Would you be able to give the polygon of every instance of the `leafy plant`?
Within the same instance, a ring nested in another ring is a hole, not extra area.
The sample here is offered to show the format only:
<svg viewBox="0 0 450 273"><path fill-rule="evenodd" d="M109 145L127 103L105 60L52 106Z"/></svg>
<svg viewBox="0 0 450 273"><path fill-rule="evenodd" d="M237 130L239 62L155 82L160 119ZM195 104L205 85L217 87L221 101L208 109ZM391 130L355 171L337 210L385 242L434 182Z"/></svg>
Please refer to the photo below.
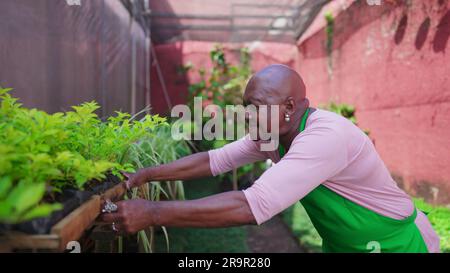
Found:
<svg viewBox="0 0 450 273"><path fill-rule="evenodd" d="M327 63L328 74L331 75L332 73L332 60L333 42L334 36L335 20L332 13L328 11L325 15L326 27L325 29L326 33L326 41Z"/></svg>
<svg viewBox="0 0 450 273"><path fill-rule="evenodd" d="M158 128L166 123L163 117L146 115L141 121L133 120L129 114L117 112L116 116L110 117L106 122L102 122L95 112L99 107L94 101L73 107L74 111L51 114L35 109L27 109L17 102L10 94L11 89L0 89L0 222L12 224L30 220L34 218L47 216L53 211L61 208L60 204L54 204L54 196L66 189L71 188L83 190L88 181L105 179L108 172L120 177L122 171L133 172L135 167L130 163L124 162L124 156L135 142L144 137L151 137Z"/></svg>
<svg viewBox="0 0 450 273"><path fill-rule="evenodd" d="M354 124L358 124L356 122L355 111L355 107L344 103L340 104L336 104L335 102L331 102L327 105L321 105L320 108L328 110L336 113L348 119L354 123Z"/></svg>
<svg viewBox="0 0 450 273"><path fill-rule="evenodd" d="M432 204L427 203L421 198L414 198L414 202L417 208L425 212L434 229L440 238L440 247L442 252L449 253L450 251L450 209L449 207L430 205Z"/></svg>
<svg viewBox="0 0 450 273"><path fill-rule="evenodd" d="M327 37L326 46L327 54L330 56L332 52L333 43L334 27L334 21L335 21L332 13L331 12L327 12L324 17L325 17L326 25L326 33Z"/></svg>
<svg viewBox="0 0 450 273"><path fill-rule="evenodd" d="M207 73L204 68L197 69L201 79L201 81L189 85L189 95L188 99L192 106L194 97L201 97L209 102L219 106L224 109L226 105L235 105L242 104L242 99L243 93L246 83L252 72L250 66L250 53L247 47L240 50L240 63L237 65L232 65L227 62L224 48L220 45L216 45L210 53L210 59L213 65L211 70Z"/></svg>
<svg viewBox="0 0 450 273"><path fill-rule="evenodd" d="M348 104L342 103L343 104L338 104L334 102L329 102L331 103L319 105L319 108L327 110L333 112L342 116L346 118L356 125L358 125L355 114L356 110L354 106ZM362 130L368 135L370 134L370 131L366 129Z"/></svg>

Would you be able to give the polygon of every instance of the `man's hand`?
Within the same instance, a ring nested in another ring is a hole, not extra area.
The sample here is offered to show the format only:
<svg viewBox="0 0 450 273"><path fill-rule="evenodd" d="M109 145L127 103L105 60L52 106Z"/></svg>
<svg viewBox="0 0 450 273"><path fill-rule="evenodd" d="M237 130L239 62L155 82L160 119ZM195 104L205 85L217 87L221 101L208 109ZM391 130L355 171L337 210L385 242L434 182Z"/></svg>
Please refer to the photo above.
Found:
<svg viewBox="0 0 450 273"><path fill-rule="evenodd" d="M145 200L141 199L135 199L133 200L121 201L116 203L117 207L117 211L113 213L105 213L100 216L100 220L109 223L114 223L114 226L117 232L122 233L127 233L132 234L144 229L150 226L154 225L153 216L151 210L152 205L150 201Z"/></svg>
<svg viewBox="0 0 450 273"><path fill-rule="evenodd" d="M125 184L126 184L127 189L131 189L135 187L138 187L146 183L147 182L149 182L148 172L146 169L142 169L137 172L133 174L131 173L123 173L123 174L126 178Z"/></svg>
<svg viewBox="0 0 450 273"><path fill-rule="evenodd" d="M210 169L209 156L208 152L201 152L187 156L170 163L141 169L134 173L135 174L123 173L127 177L126 185L128 189L140 186L151 181L166 181L187 180L211 176L212 174Z"/></svg>

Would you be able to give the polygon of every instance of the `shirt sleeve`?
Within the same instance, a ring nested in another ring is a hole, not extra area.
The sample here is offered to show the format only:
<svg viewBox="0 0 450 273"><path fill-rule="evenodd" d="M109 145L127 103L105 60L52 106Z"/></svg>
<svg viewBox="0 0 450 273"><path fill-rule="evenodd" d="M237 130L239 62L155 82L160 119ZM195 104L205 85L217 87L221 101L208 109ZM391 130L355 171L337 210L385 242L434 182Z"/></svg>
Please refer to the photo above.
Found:
<svg viewBox="0 0 450 273"><path fill-rule="evenodd" d="M269 169L249 188L243 191L257 223L261 224L295 203L300 200L320 184L333 177L347 166L347 149L344 139L332 129L322 128L308 132L304 132L294 140L287 154L276 164Z"/></svg>
<svg viewBox="0 0 450 273"><path fill-rule="evenodd" d="M238 140L228 144L220 148L209 151L210 165L211 173L215 176L229 171L244 165L252 163L266 159L267 157L266 153L262 152L259 148L256 142L254 142L248 135Z"/></svg>

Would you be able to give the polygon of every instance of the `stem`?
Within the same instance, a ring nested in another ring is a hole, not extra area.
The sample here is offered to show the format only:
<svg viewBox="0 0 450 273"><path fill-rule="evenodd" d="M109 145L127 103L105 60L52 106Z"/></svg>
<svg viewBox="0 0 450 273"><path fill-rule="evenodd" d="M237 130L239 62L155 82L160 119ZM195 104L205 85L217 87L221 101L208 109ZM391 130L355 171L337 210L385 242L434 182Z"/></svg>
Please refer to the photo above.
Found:
<svg viewBox="0 0 450 273"><path fill-rule="evenodd" d="M233 186L233 190L238 190L238 184L237 173L237 169L233 169L233 182L232 180Z"/></svg>

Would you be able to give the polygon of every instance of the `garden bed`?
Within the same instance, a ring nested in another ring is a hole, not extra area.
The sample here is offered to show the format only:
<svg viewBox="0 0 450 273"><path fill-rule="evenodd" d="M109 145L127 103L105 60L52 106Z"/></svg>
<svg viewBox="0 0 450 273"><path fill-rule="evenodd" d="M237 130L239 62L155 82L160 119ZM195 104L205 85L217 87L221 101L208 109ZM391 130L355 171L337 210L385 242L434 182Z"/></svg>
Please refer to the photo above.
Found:
<svg viewBox="0 0 450 273"><path fill-rule="evenodd" d="M4 247L8 245L12 249L22 248L58 250L65 249L67 242L78 239L94 222L100 212L102 199L116 199L125 193L124 183L120 183L124 177L123 173L132 173L136 170L176 160L179 156L190 152L185 142L170 139L170 126L165 120L157 115L146 115L146 108L132 116L128 113L116 112L113 116L100 118L96 113L100 106L94 101L71 107L72 111L50 114L39 110L25 108L9 93L13 90L0 88L0 237L0 251L5 251ZM162 181L147 184L130 192L129 198L159 199L161 193L168 199L184 198L181 180L169 183ZM150 251L152 229L140 231L139 243L144 245L143 250Z"/></svg>
<svg viewBox="0 0 450 273"><path fill-rule="evenodd" d="M78 192L78 197L72 195L68 202L63 203L64 209L44 218L35 219L27 222L11 226L0 235L0 243L10 249L39 249L61 251L65 250L68 243L79 239L87 229L93 225L101 210L102 205L105 200L115 200L119 199L125 194L126 190L125 185L114 178L114 180L98 184L92 191ZM79 206L72 210L68 211L75 203L79 202L85 199ZM105 190L109 185L112 188Z"/></svg>
<svg viewBox="0 0 450 273"><path fill-rule="evenodd" d="M53 226L76 209L88 201L91 200L94 195L100 195L104 193L109 189L120 183L120 179L110 173L104 181L92 181L87 184L86 190L68 189L62 191L62 193L56 195L52 200L47 201L57 202L62 205L62 209L57 211L52 212L49 216L38 218L18 224L0 224L0 234L12 231L22 232L28 234L48 234ZM47 199L51 199L48 196Z"/></svg>

